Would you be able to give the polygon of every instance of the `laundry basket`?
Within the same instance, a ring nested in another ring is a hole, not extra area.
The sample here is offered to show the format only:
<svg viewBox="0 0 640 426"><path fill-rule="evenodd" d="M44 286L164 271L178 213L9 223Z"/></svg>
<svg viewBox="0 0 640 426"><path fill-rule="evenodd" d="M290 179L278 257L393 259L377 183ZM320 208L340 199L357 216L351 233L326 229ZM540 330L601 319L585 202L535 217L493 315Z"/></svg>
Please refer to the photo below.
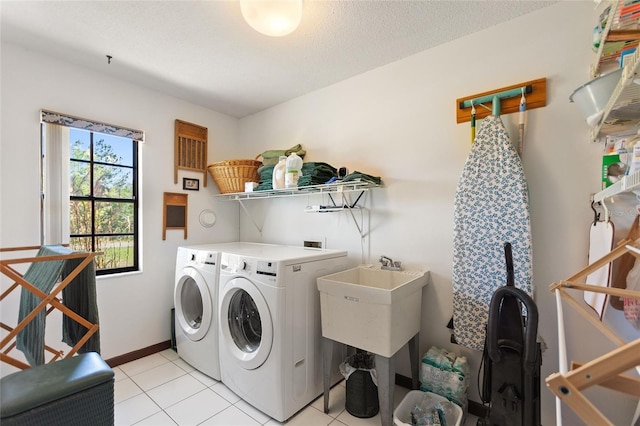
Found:
<svg viewBox="0 0 640 426"><path fill-rule="evenodd" d="M237 159L235 160L227 160L211 164L207 168L221 194L240 192L244 192L245 183L250 182L259 182L258 168L262 166L262 162L256 160L244 159Z"/></svg>
<svg viewBox="0 0 640 426"><path fill-rule="evenodd" d="M428 415L430 410L436 409L440 410L445 417L447 426L461 426L463 419L463 411L459 406L436 394L414 390L409 392L400 403L394 412L393 419L395 425L400 426L408 426L412 425L412 413L420 418L420 409L423 415Z"/></svg>

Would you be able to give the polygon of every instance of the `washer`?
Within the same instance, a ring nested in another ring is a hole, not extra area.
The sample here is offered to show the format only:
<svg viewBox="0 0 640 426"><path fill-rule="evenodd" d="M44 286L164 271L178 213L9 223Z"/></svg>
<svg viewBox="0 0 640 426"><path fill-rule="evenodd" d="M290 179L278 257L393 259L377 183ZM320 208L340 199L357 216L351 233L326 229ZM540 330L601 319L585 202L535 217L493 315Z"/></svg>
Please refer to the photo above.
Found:
<svg viewBox="0 0 640 426"><path fill-rule="evenodd" d="M198 246L179 247L177 251L175 274L174 301L175 311L175 335L177 351L180 357L194 368L216 380L220 380L218 323L218 286L220 253L215 245L202 245Z"/></svg>
<svg viewBox="0 0 640 426"><path fill-rule="evenodd" d="M279 421L285 421L323 393L320 306L320 299L316 281L317 277L350 268L346 251L341 251L247 243L238 243L236 247L221 253L219 326L221 377L226 386L251 405ZM345 345L334 343L334 359L332 383L337 383L341 378L337 367L346 355Z"/></svg>

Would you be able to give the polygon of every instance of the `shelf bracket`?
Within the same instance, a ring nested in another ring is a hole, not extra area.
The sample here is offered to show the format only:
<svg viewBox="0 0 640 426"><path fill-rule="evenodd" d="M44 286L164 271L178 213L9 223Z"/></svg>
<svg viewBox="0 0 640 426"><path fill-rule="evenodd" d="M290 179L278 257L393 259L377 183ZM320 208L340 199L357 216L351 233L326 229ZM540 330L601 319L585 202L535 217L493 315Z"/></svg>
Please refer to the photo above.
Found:
<svg viewBox="0 0 640 426"><path fill-rule="evenodd" d="M348 210L361 237L361 238L365 238L365 234L363 228L358 223L357 219L354 214L353 210L357 205L363 195L367 191L362 190L354 202L350 202L351 200L347 198L344 192L340 192L343 204L342 208ZM330 193L328 194L334 206L338 207Z"/></svg>
<svg viewBox="0 0 640 426"><path fill-rule="evenodd" d="M244 204L243 202L244 201L239 199L238 201L240 205L246 214L252 222L256 229L262 234L262 227L257 223Z"/></svg>
<svg viewBox="0 0 640 426"><path fill-rule="evenodd" d="M358 223L356 218L353 212L353 208L347 204L345 202L345 205L348 210L361 237L362 238L366 237L365 236L365 235L362 228ZM346 197L345 199L344 193L342 196L344 201L346 202Z"/></svg>

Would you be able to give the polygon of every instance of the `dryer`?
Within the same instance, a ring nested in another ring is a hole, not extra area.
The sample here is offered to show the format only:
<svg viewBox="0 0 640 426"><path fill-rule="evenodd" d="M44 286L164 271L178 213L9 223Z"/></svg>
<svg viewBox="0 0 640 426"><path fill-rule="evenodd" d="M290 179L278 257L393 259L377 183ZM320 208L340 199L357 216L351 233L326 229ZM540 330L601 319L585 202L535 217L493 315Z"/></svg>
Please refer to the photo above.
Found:
<svg viewBox="0 0 640 426"><path fill-rule="evenodd" d="M351 266L345 251L246 243L239 243L221 254L219 309L221 377L226 386L251 405L279 421L285 421L323 393L320 306L320 299L316 281L317 277L347 269ZM332 383L336 383L342 378L337 367L347 354L345 346L336 342L334 346Z"/></svg>
<svg viewBox="0 0 640 426"><path fill-rule="evenodd" d="M175 336L178 355L194 368L216 380L220 380L218 324L218 285L220 253L213 244L199 246L179 247L177 251L175 274L174 301L175 313Z"/></svg>

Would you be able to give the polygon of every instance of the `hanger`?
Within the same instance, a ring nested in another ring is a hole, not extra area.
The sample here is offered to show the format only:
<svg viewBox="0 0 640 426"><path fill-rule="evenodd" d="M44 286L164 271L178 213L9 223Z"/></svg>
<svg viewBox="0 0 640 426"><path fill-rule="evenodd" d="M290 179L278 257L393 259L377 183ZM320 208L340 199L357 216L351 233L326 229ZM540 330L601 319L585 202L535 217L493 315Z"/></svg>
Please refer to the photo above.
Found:
<svg viewBox="0 0 640 426"><path fill-rule="evenodd" d="M524 147L524 134L525 126L526 106L525 89L523 86L521 89L521 96L519 108L519 123L518 121L519 136L517 148L519 154L522 155Z"/></svg>
<svg viewBox="0 0 640 426"><path fill-rule="evenodd" d="M471 101L471 145L474 142L476 133L476 110L472 99Z"/></svg>
<svg viewBox="0 0 640 426"><path fill-rule="evenodd" d="M594 218L593 225L594 225L598 222L600 217L600 213L597 212L594 206L595 201L592 200L591 203L591 208L594 213Z"/></svg>

